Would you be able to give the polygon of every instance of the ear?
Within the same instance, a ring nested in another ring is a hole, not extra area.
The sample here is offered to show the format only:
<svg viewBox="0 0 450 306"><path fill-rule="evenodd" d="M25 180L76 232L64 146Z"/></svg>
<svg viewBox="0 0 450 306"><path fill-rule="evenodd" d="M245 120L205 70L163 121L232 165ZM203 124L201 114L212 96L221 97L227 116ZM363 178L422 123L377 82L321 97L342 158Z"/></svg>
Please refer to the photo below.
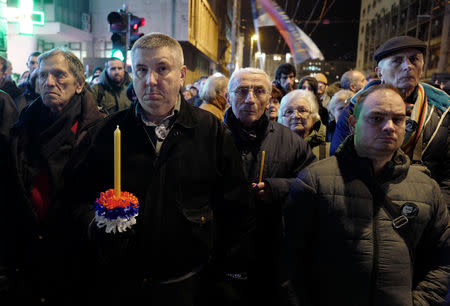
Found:
<svg viewBox="0 0 450 306"><path fill-rule="evenodd" d="M82 91L84 87L85 83L83 80L81 83L77 85L75 90L76 94L80 94Z"/></svg>
<svg viewBox="0 0 450 306"><path fill-rule="evenodd" d="M180 85L181 87L184 86L185 78L186 78L187 68L185 65L183 65L180 70Z"/></svg>
<svg viewBox="0 0 450 306"><path fill-rule="evenodd" d="M377 66L375 69L375 71L379 79L382 80L382 77L381 68Z"/></svg>
<svg viewBox="0 0 450 306"><path fill-rule="evenodd" d="M350 115L348 119L349 127L352 135L353 133L354 135L356 121L356 117L354 115Z"/></svg>
<svg viewBox="0 0 450 306"><path fill-rule="evenodd" d="M350 90L354 92L357 92L355 90L355 86L352 82L350 85Z"/></svg>

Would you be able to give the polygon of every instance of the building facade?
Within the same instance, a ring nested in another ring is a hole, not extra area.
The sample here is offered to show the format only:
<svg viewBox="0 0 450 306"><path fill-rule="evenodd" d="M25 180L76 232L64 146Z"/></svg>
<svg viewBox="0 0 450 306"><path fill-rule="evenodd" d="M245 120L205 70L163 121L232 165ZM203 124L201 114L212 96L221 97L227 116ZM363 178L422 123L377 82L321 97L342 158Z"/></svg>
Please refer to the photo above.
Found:
<svg viewBox="0 0 450 306"><path fill-rule="evenodd" d="M13 65L14 72L21 73L26 70L26 61L29 54L34 51L44 52L56 47L62 47L75 53L86 65L87 75L95 65L103 62L111 56L112 47L111 38L107 17L110 12L119 10L124 8L123 2L118 0L7 0L7 8L19 8L21 1L31 1L33 5L33 11L43 12L45 17L44 25L34 25L33 35L24 35L19 31L20 23L8 20L7 25L7 46L6 55ZM146 19L146 24L138 30L143 33L158 32L170 35L180 42L184 50L185 62L188 68L187 83L193 82L202 75L209 75L217 71L229 76L228 65L231 59L231 35L233 11L233 0L166 0L162 1L144 0L128 0L126 9L132 14Z"/></svg>
<svg viewBox="0 0 450 306"><path fill-rule="evenodd" d="M360 16L360 20L357 55L357 69L367 73L374 70L376 64L373 58L374 51L384 42L393 37L403 35L407 35L419 38L427 43L428 49L425 59L424 72L423 76L424 80L431 80L433 74L449 72L449 43L450 14L449 11L450 5L448 1L426 0L362 0Z"/></svg>

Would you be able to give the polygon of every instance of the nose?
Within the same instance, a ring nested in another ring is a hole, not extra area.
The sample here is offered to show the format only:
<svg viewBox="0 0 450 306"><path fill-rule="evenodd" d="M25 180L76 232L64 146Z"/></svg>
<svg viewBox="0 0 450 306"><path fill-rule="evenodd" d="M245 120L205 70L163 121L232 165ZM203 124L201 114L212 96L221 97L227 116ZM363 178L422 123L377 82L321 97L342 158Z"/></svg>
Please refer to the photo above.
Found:
<svg viewBox="0 0 450 306"><path fill-rule="evenodd" d="M383 131L392 132L395 130L394 124L392 119L388 119L383 126Z"/></svg>
<svg viewBox="0 0 450 306"><path fill-rule="evenodd" d="M153 74L153 70L149 70L147 77L146 82L147 85L152 86L156 84L156 77L154 72Z"/></svg>
<svg viewBox="0 0 450 306"><path fill-rule="evenodd" d="M46 78L44 84L46 84L48 86L55 86L56 82L56 80L54 76L50 73L49 73Z"/></svg>
<svg viewBox="0 0 450 306"><path fill-rule="evenodd" d="M254 93L253 88L249 88L249 91L246 97L245 102L250 103L248 102L252 103L254 102L256 97Z"/></svg>
<svg viewBox="0 0 450 306"><path fill-rule="evenodd" d="M408 59L410 58L405 58L402 63L402 68L405 69L411 69L413 66L412 62Z"/></svg>

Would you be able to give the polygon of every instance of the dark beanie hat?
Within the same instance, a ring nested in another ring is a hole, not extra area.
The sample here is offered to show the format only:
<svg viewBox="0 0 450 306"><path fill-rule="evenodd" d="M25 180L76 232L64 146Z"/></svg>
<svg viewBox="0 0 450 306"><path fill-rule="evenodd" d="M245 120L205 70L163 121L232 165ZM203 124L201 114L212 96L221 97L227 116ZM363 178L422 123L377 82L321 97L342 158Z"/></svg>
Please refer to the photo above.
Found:
<svg viewBox="0 0 450 306"><path fill-rule="evenodd" d="M374 58L377 63L382 59L388 56L397 51L405 49L412 48L418 49L421 53L425 54L426 50L426 43L416 38L409 36L398 36L388 40L384 43L376 50L374 54Z"/></svg>

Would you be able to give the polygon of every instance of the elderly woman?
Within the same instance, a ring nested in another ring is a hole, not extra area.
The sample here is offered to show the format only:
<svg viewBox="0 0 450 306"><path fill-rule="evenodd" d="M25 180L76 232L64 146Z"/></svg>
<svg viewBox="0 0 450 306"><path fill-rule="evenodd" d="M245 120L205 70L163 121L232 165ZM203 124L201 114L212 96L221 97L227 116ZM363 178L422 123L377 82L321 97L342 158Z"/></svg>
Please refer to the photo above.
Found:
<svg viewBox="0 0 450 306"><path fill-rule="evenodd" d="M290 92L282 98L279 111L278 122L289 128L307 141L318 159L321 159L327 156L329 143L326 143L326 128L320 119L318 101L312 92L305 90L298 89Z"/></svg>
<svg viewBox="0 0 450 306"><path fill-rule="evenodd" d="M339 118L341 113L347 104L347 100L354 95L354 91L342 89L335 93L332 97L328 105L328 110L331 118L327 126L327 141L331 141Z"/></svg>
<svg viewBox="0 0 450 306"><path fill-rule="evenodd" d="M223 122L225 112L228 107L226 97L228 82L228 78L222 75L211 75L206 81L200 93L200 97L204 102L200 106L200 108L208 111L213 114Z"/></svg>

